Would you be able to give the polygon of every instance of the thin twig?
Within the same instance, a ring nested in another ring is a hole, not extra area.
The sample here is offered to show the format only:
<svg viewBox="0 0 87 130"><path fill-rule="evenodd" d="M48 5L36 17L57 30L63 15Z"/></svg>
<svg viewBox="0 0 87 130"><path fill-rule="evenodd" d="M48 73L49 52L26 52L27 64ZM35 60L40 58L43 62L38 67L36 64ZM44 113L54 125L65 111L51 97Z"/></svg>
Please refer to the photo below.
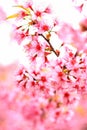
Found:
<svg viewBox="0 0 87 130"><path fill-rule="evenodd" d="M46 39L46 38L43 34L39 34L39 36L42 36L47 42L50 46L52 50L58 58L58 56L59 56L56 52L55 50L48 39Z"/></svg>

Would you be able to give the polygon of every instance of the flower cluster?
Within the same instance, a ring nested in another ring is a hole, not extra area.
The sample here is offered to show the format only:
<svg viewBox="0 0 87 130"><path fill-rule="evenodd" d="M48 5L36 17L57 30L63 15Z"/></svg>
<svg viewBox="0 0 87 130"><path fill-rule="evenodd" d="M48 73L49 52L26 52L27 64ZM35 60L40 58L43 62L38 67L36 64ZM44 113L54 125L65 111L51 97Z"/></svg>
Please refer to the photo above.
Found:
<svg viewBox="0 0 87 130"><path fill-rule="evenodd" d="M0 113L0 127L3 129L8 130L12 129L17 130L49 130L74 130L72 129L81 130L85 130L87 117L87 113L86 111L87 105L86 101L87 95L87 68L86 37L83 33L87 31L87 29L81 31L84 22L80 24L81 29L80 30L76 30L68 24L61 22L55 18L54 18L51 10L49 6L43 9L43 8L40 9L35 7L34 3L31 1L23 5L18 5L14 7L20 8L19 12L13 15L7 17L7 19L16 18L16 22L13 34L13 38L21 45L24 47L24 50L27 55L28 62L28 66L21 65L17 71L15 77L15 82L10 92L6 92L7 89L3 90L6 93L2 93L2 89L0 92L0 102L4 105L2 105ZM6 113L5 114L1 111L5 109ZM6 103L3 103L4 99ZM79 121L81 123L79 126ZM10 128L10 123L12 125ZM3 89L3 86L0 87ZM7 120L6 115L8 118ZM86 105L83 104L86 103Z"/></svg>

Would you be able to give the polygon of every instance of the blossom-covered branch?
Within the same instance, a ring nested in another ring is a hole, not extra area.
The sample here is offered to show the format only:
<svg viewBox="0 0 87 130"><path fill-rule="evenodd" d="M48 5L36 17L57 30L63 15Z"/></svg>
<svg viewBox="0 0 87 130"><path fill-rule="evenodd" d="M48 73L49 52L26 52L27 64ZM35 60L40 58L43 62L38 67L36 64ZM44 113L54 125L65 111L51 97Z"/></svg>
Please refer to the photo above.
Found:
<svg viewBox="0 0 87 130"><path fill-rule="evenodd" d="M13 6L19 8L18 13L12 15L7 17L7 21L11 18L16 18L16 20L12 38L16 40L20 46L23 45L26 55L27 53L27 57L28 64L18 65L15 76L15 81L11 89L11 84L7 90L7 84L2 84L0 88L0 102L1 106L0 111L0 128L6 130L11 129L18 130L16 129L27 130L72 130L76 130L85 129L84 124L87 120L87 102L86 104L87 96L87 54L86 45L87 39L85 35L86 31L81 31L83 30L73 28L72 26L62 21L58 20L52 16L49 6L42 8L37 8L35 2L31 0L23 5ZM59 45L55 51L54 47L57 43ZM3 109L7 113L3 114ZM55 58L52 52L57 56ZM54 40L52 45L52 39ZM79 121L81 123L79 126ZM14 121L17 120L17 122ZM12 124L12 126L9 125ZM86 27L86 23L85 24Z"/></svg>

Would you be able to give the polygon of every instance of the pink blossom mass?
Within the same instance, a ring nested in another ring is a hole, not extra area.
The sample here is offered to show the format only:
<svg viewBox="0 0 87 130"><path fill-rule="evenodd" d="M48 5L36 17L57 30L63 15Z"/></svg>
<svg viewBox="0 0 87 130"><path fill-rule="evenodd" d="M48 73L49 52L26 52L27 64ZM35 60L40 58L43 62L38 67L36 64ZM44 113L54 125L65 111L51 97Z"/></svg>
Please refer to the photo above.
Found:
<svg viewBox="0 0 87 130"><path fill-rule="evenodd" d="M58 0L57 4L62 7L54 11L54 10L54 8L58 5L52 6L53 1L45 3L45 1L36 0L39 2L35 2L35 0L25 0L27 1L14 0L14 6L12 6L16 11L8 16L3 8L0 8L0 20L4 22L9 23L12 27L12 31L10 35L11 42L17 43L19 48L22 48L23 53L25 54L25 58L23 63L16 61L8 65L4 65L0 64L0 130L87 130L87 13L86 15L87 7L87 1L85 0L80 1L72 0L65 0L70 3L66 5L65 11L67 10L73 13L74 12L79 15L80 18L74 23L74 17L73 20L69 16L68 21L63 19L56 11L61 11L63 8ZM27 60L27 64L25 63Z"/></svg>

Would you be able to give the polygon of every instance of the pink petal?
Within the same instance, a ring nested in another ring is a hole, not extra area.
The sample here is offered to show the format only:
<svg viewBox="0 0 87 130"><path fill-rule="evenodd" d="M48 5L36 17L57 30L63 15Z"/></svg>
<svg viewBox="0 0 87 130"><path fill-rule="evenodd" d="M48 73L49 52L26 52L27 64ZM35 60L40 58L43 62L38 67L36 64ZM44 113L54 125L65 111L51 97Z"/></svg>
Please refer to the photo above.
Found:
<svg viewBox="0 0 87 130"><path fill-rule="evenodd" d="M1 6L0 8L0 21L1 21L5 20L6 16L6 14L2 8Z"/></svg>

